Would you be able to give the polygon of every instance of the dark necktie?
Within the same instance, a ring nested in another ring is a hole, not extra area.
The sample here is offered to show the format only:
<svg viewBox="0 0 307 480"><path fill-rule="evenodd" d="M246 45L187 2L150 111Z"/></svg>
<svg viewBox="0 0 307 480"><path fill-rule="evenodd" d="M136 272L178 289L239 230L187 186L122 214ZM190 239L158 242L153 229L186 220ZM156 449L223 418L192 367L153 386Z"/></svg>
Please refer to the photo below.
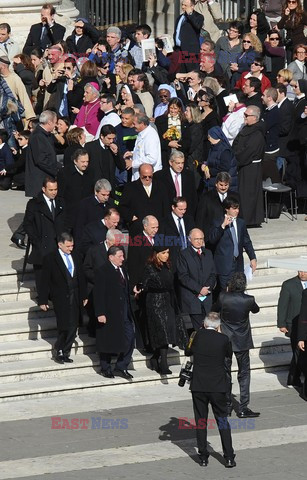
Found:
<svg viewBox="0 0 307 480"><path fill-rule="evenodd" d="M124 277L119 267L116 268L118 269L116 269L118 273L120 280L121 285L124 287L126 286L126 282Z"/></svg>
<svg viewBox="0 0 307 480"><path fill-rule="evenodd" d="M230 226L230 231L232 236L234 247L234 257L236 257L236 259L239 255L238 245L238 241L235 229L233 223L231 223Z"/></svg>
<svg viewBox="0 0 307 480"><path fill-rule="evenodd" d="M55 211L54 200L52 199L50 199L51 207L51 211L53 219L54 221L55 217Z"/></svg>
<svg viewBox="0 0 307 480"><path fill-rule="evenodd" d="M181 222L182 218L178 217L178 227L180 238L181 249L185 249L187 246L186 242L186 238L184 234Z"/></svg>
<svg viewBox="0 0 307 480"><path fill-rule="evenodd" d="M3 44L3 45L5 49L6 53L8 53L8 47L6 43Z"/></svg>

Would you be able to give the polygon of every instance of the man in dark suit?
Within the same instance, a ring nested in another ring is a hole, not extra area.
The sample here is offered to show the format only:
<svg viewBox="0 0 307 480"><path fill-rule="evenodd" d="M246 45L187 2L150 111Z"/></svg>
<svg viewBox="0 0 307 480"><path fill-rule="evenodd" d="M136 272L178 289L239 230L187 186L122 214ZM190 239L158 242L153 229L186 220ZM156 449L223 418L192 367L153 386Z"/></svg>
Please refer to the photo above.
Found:
<svg viewBox="0 0 307 480"><path fill-rule="evenodd" d="M168 194L169 208L171 208L175 197L184 197L187 202L187 213L194 217L197 204L197 193L196 193L194 176L192 171L185 169L184 164L185 161L183 152L176 151L171 154L169 161L169 167L162 169L154 174L154 178L155 178L165 185Z"/></svg>
<svg viewBox="0 0 307 480"><path fill-rule="evenodd" d="M169 249L171 266L174 272L176 270L177 257L180 250L187 248L188 244L188 233L195 227L194 218L190 215L186 214L188 206L187 201L183 196L177 196L173 198L172 205L172 212L164 218L160 223L159 232L159 238L164 246Z"/></svg>
<svg viewBox="0 0 307 480"><path fill-rule="evenodd" d="M263 113L263 117L265 128L265 151L262 164L262 175L263 181L271 177L272 182L276 183L280 182L280 175L278 170L276 161L279 154L279 135L281 122L280 111L276 102L278 97L277 91L273 86L265 90L262 96L262 101L266 107Z"/></svg>
<svg viewBox="0 0 307 480"><path fill-rule="evenodd" d="M238 194L230 190L231 184L231 175L227 172L219 172L216 177L215 189L203 193L200 197L196 214L196 226L205 232L206 239L207 239L213 220L223 216L224 211L223 204L224 199L230 194L239 198ZM207 242L207 248L211 248L209 242Z"/></svg>
<svg viewBox="0 0 307 480"><path fill-rule="evenodd" d="M91 246L100 244L104 242L106 238L106 234L109 228L115 228L119 225L120 217L119 212L114 208L109 208L104 212L104 216L102 219L89 223L84 229L83 235L80 244L79 249L82 254L85 255Z"/></svg>
<svg viewBox="0 0 307 480"><path fill-rule="evenodd" d="M149 164L142 164L139 168L140 179L127 184L124 189L120 202L119 209L122 217L128 226L130 235L134 236L142 230L142 219L148 215L154 215L159 221L169 213L167 192L163 184L162 184L153 177L153 167Z"/></svg>
<svg viewBox="0 0 307 480"><path fill-rule="evenodd" d="M286 159L290 152L288 148L288 143L293 125L294 117L294 109L293 102L287 98L287 86L279 82L276 86L278 96L277 101L278 106L280 114L279 144L279 151L277 159L277 167L283 175L285 169L286 163Z"/></svg>
<svg viewBox="0 0 307 480"><path fill-rule="evenodd" d="M83 307L87 302L87 297L86 282L81 263L77 256L73 251L74 244L72 235L64 232L58 236L58 249L46 256L43 262L41 283L39 292L38 303L43 311L49 310L48 301L49 297L52 301L57 321L58 336L54 347L55 351L54 361L61 364L74 362L70 357L71 348L75 339L78 325L78 321L82 314Z"/></svg>
<svg viewBox="0 0 307 480"><path fill-rule="evenodd" d="M54 137L52 133L55 127L57 121L57 117L56 113L48 110L44 110L39 117L39 124L29 138L26 160L25 177L25 197L35 197L40 193L44 179L47 175L55 178L58 169L54 144Z"/></svg>
<svg viewBox="0 0 307 480"><path fill-rule="evenodd" d="M214 247L214 261L220 289L225 291L228 281L234 272L244 272L243 251L244 249L250 260L250 264L253 273L257 267L257 262L255 252L244 221L242 218L238 217L239 211L239 204L237 199L229 196L223 202L223 206L225 211L225 215L213 221L212 227L209 233L208 240Z"/></svg>
<svg viewBox="0 0 307 480"><path fill-rule="evenodd" d="M250 312L255 313L259 313L259 306L257 305L253 296L245 294L246 286L246 276L241 271L233 274L228 283L227 292L222 292L219 297L216 308L220 312L221 320L221 330L230 340L232 345L232 349L235 354L238 365L238 381L240 389L240 397L239 410L237 414L239 418L251 418L260 416L260 412L254 412L248 408L250 397L250 363L249 350L254 347L252 337L249 315ZM231 369L232 363L232 357L226 359L226 364L228 381L227 404L228 415L230 416L232 411L232 399L231 395L232 385Z"/></svg>
<svg viewBox="0 0 307 480"><path fill-rule="evenodd" d="M61 40L63 40L66 28L59 24L54 21L54 17L56 12L55 8L50 4L43 4L41 11L41 23L36 24L32 25L23 49L23 53L30 56L33 49L38 48L44 51L49 46L53 45Z"/></svg>
<svg viewBox="0 0 307 480"><path fill-rule="evenodd" d="M298 347L298 320L300 312L303 292L307 287L307 272L303 271L298 271L298 275L283 282L279 297L277 311L277 325L282 333L283 333L288 337L290 337L292 350L293 354L288 374L287 385L299 387L301 386L301 382L300 377L301 373L300 356L300 351Z"/></svg>
<svg viewBox="0 0 307 480"><path fill-rule="evenodd" d="M90 163L89 169L93 172L94 181L103 178L107 179L111 183L113 190L115 186L115 173L116 167L121 171L125 170L125 163L118 151L118 148L114 141L116 137L116 129L111 125L104 125L101 129L99 139L86 143L85 148L89 155Z"/></svg>
<svg viewBox="0 0 307 480"><path fill-rule="evenodd" d="M304 398L307 400L307 289L305 288L302 295L302 301L300 313L298 323L298 346L301 352L301 367L304 374L304 381L302 393Z"/></svg>
<svg viewBox="0 0 307 480"><path fill-rule="evenodd" d="M199 41L200 33L204 20L203 16L194 10L195 6L195 0L183 0L181 4L183 13L178 17L175 24L174 41L175 47L180 50L181 54L182 71L188 72L197 68L198 68L197 56L200 50L200 45Z"/></svg>
<svg viewBox="0 0 307 480"><path fill-rule="evenodd" d="M123 267L124 259L124 252L123 247L117 246L111 246L108 251L108 261L97 273L94 284L94 298L95 312L99 323L96 333L97 350L100 354L101 374L107 378L115 378L111 370L111 358L113 353L118 355L114 371L115 374L131 381L133 377L127 370L132 357L135 340L134 325L132 312L130 302L130 298L128 282L128 277Z"/></svg>
<svg viewBox="0 0 307 480"><path fill-rule="evenodd" d="M194 329L197 330L201 327L204 317L211 310L212 302L212 291L215 286L216 281L214 264L211 252L204 248L204 235L202 231L198 229L192 229L189 233L189 237L190 245L185 249L180 251L177 258L177 271L179 286L180 299L182 312L190 315L192 323Z"/></svg>
<svg viewBox="0 0 307 480"><path fill-rule="evenodd" d="M260 112L262 112L264 108L262 101L261 94L261 81L256 77L249 77L245 82L242 88L243 92L246 96L246 98L244 102L246 106L252 106L250 105L257 106L260 110Z"/></svg>
<svg viewBox="0 0 307 480"><path fill-rule="evenodd" d="M207 447L207 428L208 412L209 402L211 405L221 439L225 461L225 468L231 468L236 466L234 451L232 445L231 430L227 418L226 392L228 387L225 366L225 360L231 358L232 354L231 344L227 336L219 332L220 322L218 314L214 312L209 312L204 321L204 328L200 328L197 332L192 342L186 349L186 355L193 355L193 374L191 382L191 389L193 401L193 406L196 426L198 451L201 466L207 466L209 454Z"/></svg>
<svg viewBox="0 0 307 480"><path fill-rule="evenodd" d="M104 216L106 209L111 208L115 206L114 200L110 198L112 187L110 183L107 179L102 178L102 179L96 181L94 188L94 194L91 195L81 200L79 205L78 216L76 220L74 231L74 237L76 242L80 240L83 235L84 227L90 223L97 220L101 220Z"/></svg>
<svg viewBox="0 0 307 480"><path fill-rule="evenodd" d="M42 191L34 198L28 201L26 208L24 220L24 228L31 246L31 252L28 258L28 262L33 265L37 291L39 293L41 279L43 258L57 247L57 236L65 229L65 214L64 201L57 197L58 188L57 181L50 177L46 177L43 182Z"/></svg>

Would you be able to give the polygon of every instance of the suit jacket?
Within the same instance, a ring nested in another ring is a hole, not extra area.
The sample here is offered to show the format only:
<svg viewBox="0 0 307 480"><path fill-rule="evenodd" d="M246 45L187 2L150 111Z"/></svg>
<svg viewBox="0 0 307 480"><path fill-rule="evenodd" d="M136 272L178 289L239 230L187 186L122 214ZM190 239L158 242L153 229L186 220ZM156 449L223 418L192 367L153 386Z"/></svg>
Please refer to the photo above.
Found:
<svg viewBox="0 0 307 480"><path fill-rule="evenodd" d="M307 289L304 289L302 295L302 300L300 312L298 322L298 332L297 341L303 341L307 342ZM307 373L305 369L305 376L306 374ZM306 357L306 353L305 351L305 355Z"/></svg>
<svg viewBox="0 0 307 480"><path fill-rule="evenodd" d="M159 231L158 236L161 241L170 251L170 259L173 272L176 270L177 258L178 254L182 248L178 229L172 214L169 214L162 220L159 226ZM189 233L195 226L194 220L192 216L185 214L182 220L180 221L184 223L185 232L187 237ZM188 245L188 239L187 242Z"/></svg>
<svg viewBox="0 0 307 480"><path fill-rule="evenodd" d="M133 320L131 311L130 298L128 287L128 276L123 267L122 269L126 282L125 286L122 285L119 275L109 260L96 274L94 284L94 306L96 316L106 315L106 324L99 323L96 332L97 352L114 353L124 352L127 349L124 326L125 319Z"/></svg>
<svg viewBox="0 0 307 480"><path fill-rule="evenodd" d="M55 203L55 219L53 219L52 214L41 192L37 197L28 201L24 219L24 228L29 238L32 248L28 260L29 263L34 264L41 265L44 257L55 249L57 245L57 236L65 230L65 214L64 201L56 196Z"/></svg>
<svg viewBox="0 0 307 480"><path fill-rule="evenodd" d="M194 53L199 53L200 49L199 38L201 29L204 21L204 17L200 14L194 10L191 15L185 15L185 21L181 24L180 35L181 46L180 47L181 51L185 52ZM176 46L176 31L178 23L180 19L181 15L177 19L175 24L174 37L174 42Z"/></svg>
<svg viewBox="0 0 307 480"><path fill-rule="evenodd" d="M85 148L89 154L90 163L89 168L93 175L94 181L95 182L99 179L104 178L108 180L111 184L113 189L115 186L115 170L116 166L119 170L125 170L125 164L122 158L118 155L114 155L110 149L108 148L105 149L101 147L100 140L94 140L96 141L89 142L85 144Z"/></svg>
<svg viewBox="0 0 307 480"><path fill-rule="evenodd" d="M279 296L277 311L277 324L278 328L286 327L288 330L287 336L290 336L293 327L295 330L297 327L298 318L300 313L302 300L303 289L302 284L298 276L296 276L287 280L283 282Z"/></svg>
<svg viewBox="0 0 307 480"><path fill-rule="evenodd" d="M69 328L69 322L71 315L71 304L70 300L71 294L71 289L69 273L58 250L56 249L44 258L43 262L40 288L38 290L39 294L38 305L47 305L49 297L52 301L57 320L57 325L59 330L65 330ZM72 251L72 256L74 264L74 279L77 283L77 288L76 290L80 317L82 312L83 302L87 297L87 293L86 282L81 261L76 253ZM78 322L77 317L74 321Z"/></svg>
<svg viewBox="0 0 307 480"><path fill-rule="evenodd" d="M196 209L197 203L197 195L195 185L194 175L192 171L185 169L181 172L182 191L182 195L187 201L187 213L194 217ZM176 197L176 191L174 182L170 170L169 166L157 172L154 175L155 178L165 185L167 191L168 197L169 209L170 211L174 197Z"/></svg>
<svg viewBox="0 0 307 480"><path fill-rule="evenodd" d="M128 250L127 261L127 269L128 269L130 285L131 289L138 283L142 282L144 268L153 248L148 239L144 234L142 230L141 232L130 238Z"/></svg>
<svg viewBox="0 0 307 480"><path fill-rule="evenodd" d="M33 49L37 48L45 50L46 46L42 44L41 37L43 25L42 23L38 23L31 26L30 31L27 38L23 49L23 53L30 56ZM66 28L59 24L55 22L51 28L46 24L47 30L47 35L46 42L48 46L53 45L59 41L63 39L66 29Z"/></svg>
<svg viewBox="0 0 307 480"><path fill-rule="evenodd" d="M243 292L221 292L217 304L216 310L220 311L221 319L221 330L231 341L233 352L248 350L254 347L253 343L249 315L250 312L255 313L259 313L259 307L255 301L254 297Z"/></svg>
<svg viewBox="0 0 307 480"><path fill-rule="evenodd" d="M99 245L105 241L108 229L101 220L96 220L96 221L89 223L84 229L82 237L79 248L79 250L84 256L92 245Z"/></svg>
<svg viewBox="0 0 307 480"><path fill-rule="evenodd" d="M88 250L85 257L83 264L84 271L88 284L89 293L93 288L96 271L100 269L108 260L107 254L107 250L104 242L98 245L92 245Z"/></svg>
<svg viewBox="0 0 307 480"><path fill-rule="evenodd" d="M294 108L293 103L287 97L279 108L280 114L280 119L279 142L279 148L280 146L279 156L286 157L289 153L287 146L294 119Z"/></svg>
<svg viewBox="0 0 307 480"><path fill-rule="evenodd" d="M111 208L115 206L114 200L109 198L109 200L103 204L98 202L94 194L81 200L79 206L78 214L75 225L74 232L74 240L78 242L82 237L85 226L92 222L103 219L106 209Z"/></svg>
<svg viewBox="0 0 307 480"><path fill-rule="evenodd" d="M224 219L222 216L219 220L215 220L209 234L208 239L210 243L214 245L214 261L216 269L216 273L222 275L227 275L231 272L234 253L234 245L232 235L229 226L226 226L224 230L221 226ZM245 224L244 220L238 217L236 222L237 222L238 247L239 253L237 261L237 271L244 271L243 250L246 252L250 260L256 259L255 252Z"/></svg>
<svg viewBox="0 0 307 480"><path fill-rule="evenodd" d="M222 393L227 392L228 387L225 366L225 358L232 358L232 351L231 344L227 336L212 329L201 328L197 332L194 338L191 349L185 353L188 355L193 355L193 374L191 384L191 392L218 392Z"/></svg>
<svg viewBox="0 0 307 480"><path fill-rule="evenodd" d="M159 221L169 213L167 192L164 186L153 177L152 188L150 198L147 194L140 179L127 184L124 189L119 205L119 210L122 217L129 227L130 234L134 235L142 230L142 221L145 216L150 215L154 215ZM137 216L138 220L132 222L133 216Z"/></svg>
<svg viewBox="0 0 307 480"><path fill-rule="evenodd" d="M206 299L202 302L199 300L198 296L203 286L209 286L211 291L212 292L216 282L215 269L212 254L209 250L202 248L202 254L200 257L191 245L186 249L179 252L177 259L177 272L179 283L179 290L182 312L190 314L202 314L202 303L206 312L210 312L212 304L212 293L208 294Z"/></svg>

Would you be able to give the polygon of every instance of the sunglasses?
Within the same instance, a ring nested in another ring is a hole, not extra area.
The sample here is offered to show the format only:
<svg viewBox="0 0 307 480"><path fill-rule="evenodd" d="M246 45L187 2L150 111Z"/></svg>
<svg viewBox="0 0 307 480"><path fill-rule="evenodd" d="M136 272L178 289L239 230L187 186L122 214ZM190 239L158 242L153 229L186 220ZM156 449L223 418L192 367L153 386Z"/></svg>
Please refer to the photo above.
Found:
<svg viewBox="0 0 307 480"><path fill-rule="evenodd" d="M151 175L144 175L140 178L145 179L151 179L154 177Z"/></svg>
<svg viewBox="0 0 307 480"><path fill-rule="evenodd" d="M257 66L261 66L259 67L263 66L259 63L254 61L254 62L251 63L255 65Z"/></svg>
<svg viewBox="0 0 307 480"><path fill-rule="evenodd" d="M286 3L291 4L297 4L297 0L290 0Z"/></svg>
<svg viewBox="0 0 307 480"><path fill-rule="evenodd" d="M248 114L244 113L244 117L247 118L247 117L256 116L253 114Z"/></svg>
<svg viewBox="0 0 307 480"><path fill-rule="evenodd" d="M251 41L247 40L243 40L242 44L243 43L246 43L251 44Z"/></svg>
<svg viewBox="0 0 307 480"><path fill-rule="evenodd" d="M270 37L269 40L274 41L279 41L279 37Z"/></svg>

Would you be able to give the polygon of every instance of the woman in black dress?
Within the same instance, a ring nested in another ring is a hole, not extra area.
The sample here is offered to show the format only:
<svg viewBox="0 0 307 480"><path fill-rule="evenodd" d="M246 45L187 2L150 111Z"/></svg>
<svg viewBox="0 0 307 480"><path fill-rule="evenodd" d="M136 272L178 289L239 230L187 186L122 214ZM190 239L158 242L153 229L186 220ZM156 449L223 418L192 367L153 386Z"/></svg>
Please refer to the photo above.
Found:
<svg viewBox="0 0 307 480"><path fill-rule="evenodd" d="M169 250L161 246L154 246L151 254L144 269L143 280L143 286L146 297L146 310L148 329L150 344L154 351L154 354L151 360L151 367L162 374L170 374L172 373L168 366L167 358L168 344L177 345L183 350L188 340L187 334L181 317L175 313L176 305L173 274L170 267L169 256Z"/></svg>

